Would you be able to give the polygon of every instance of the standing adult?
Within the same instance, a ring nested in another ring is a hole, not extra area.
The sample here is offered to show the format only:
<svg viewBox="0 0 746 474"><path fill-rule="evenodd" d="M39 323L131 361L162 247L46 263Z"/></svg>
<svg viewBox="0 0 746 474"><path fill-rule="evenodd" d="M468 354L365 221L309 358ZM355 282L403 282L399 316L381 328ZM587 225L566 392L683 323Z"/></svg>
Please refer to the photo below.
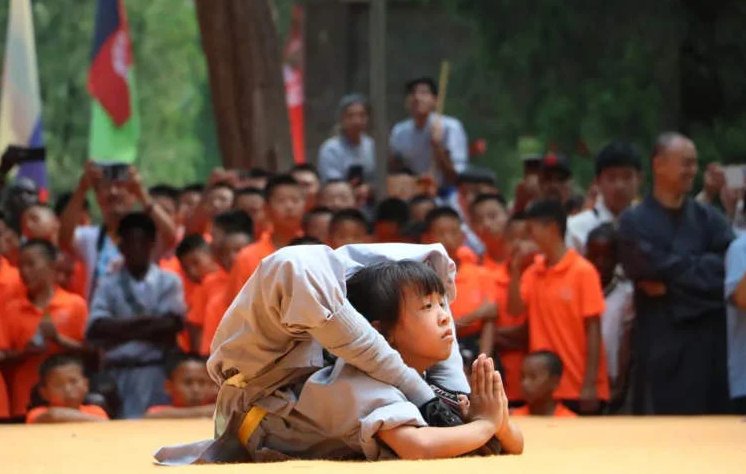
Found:
<svg viewBox="0 0 746 474"><path fill-rule="evenodd" d="M373 139L367 134L370 111L370 106L365 96L358 94L348 94L341 99L338 107L339 131L336 135L326 140L320 147L318 161L318 171L322 182L333 180L359 180L367 182L373 182L375 177L375 152Z"/></svg>
<svg viewBox="0 0 746 474"><path fill-rule="evenodd" d="M633 412L638 413L671 414L696 414L725 412L728 404L726 369L725 308L723 299L724 254L734 235L722 214L711 206L697 202L689 195L698 169L697 149L690 139L678 133L668 132L657 137L652 156L653 191L639 205L625 212L620 219L620 260L628 277L635 282L635 320L633 348L635 359L633 378Z"/></svg>
<svg viewBox="0 0 746 474"><path fill-rule="evenodd" d="M398 123L393 127L389 141L392 157L392 168L404 166L412 170L418 175L428 175L434 178L440 187L455 184L458 173L464 170L468 161L467 137L461 122L455 118L435 113L438 95L437 85L432 78L418 78L406 83L406 105L411 118Z"/></svg>

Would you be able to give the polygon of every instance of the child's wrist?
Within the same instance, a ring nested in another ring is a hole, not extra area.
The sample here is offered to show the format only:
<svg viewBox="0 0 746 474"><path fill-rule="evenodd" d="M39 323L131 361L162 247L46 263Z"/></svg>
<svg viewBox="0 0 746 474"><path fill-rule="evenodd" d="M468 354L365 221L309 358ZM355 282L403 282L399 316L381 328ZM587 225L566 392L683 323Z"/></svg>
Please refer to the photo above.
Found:
<svg viewBox="0 0 746 474"><path fill-rule="evenodd" d="M493 421L486 418L477 417L472 420L471 424L475 425L480 431L480 433L484 434L487 438L487 439L495 434L498 428Z"/></svg>

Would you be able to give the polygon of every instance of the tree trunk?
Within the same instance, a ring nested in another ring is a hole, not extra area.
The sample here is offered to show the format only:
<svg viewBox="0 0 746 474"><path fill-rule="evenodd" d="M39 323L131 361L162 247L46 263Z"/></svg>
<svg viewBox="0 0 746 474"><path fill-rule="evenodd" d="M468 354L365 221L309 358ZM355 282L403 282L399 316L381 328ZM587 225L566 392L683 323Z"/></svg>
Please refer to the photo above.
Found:
<svg viewBox="0 0 746 474"><path fill-rule="evenodd" d="M196 0L197 14L201 32L203 46L207 59L211 92L223 164L225 168L242 169L257 166L275 172L287 169L292 162L290 137L279 44L269 0Z"/></svg>

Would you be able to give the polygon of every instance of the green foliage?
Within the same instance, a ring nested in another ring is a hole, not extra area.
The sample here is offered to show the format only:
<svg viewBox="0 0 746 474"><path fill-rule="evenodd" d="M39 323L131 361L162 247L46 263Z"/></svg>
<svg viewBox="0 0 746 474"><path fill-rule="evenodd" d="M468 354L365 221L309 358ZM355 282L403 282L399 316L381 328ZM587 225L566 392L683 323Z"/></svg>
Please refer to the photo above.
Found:
<svg viewBox="0 0 746 474"><path fill-rule="evenodd" d="M138 164L146 180L151 184L164 181L178 185L201 179L219 162L205 61L201 46L194 4L189 0L127 0L126 4L133 43L142 128ZM87 155L90 102L86 87L90 56L95 8L94 0L34 0L33 8L43 110L45 140L48 151L48 169L53 193L68 189L75 185ZM7 25L8 1L0 5L0 25Z"/></svg>

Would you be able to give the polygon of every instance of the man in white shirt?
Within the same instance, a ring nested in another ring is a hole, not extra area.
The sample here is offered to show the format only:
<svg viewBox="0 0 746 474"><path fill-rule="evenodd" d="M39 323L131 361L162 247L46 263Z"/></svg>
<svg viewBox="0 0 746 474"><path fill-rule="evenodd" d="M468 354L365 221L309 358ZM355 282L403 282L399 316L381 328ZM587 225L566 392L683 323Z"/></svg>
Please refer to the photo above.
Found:
<svg viewBox="0 0 746 474"><path fill-rule="evenodd" d="M455 118L435 113L438 94L437 84L430 78L420 78L408 82L406 86L407 97L406 102L411 118L398 123L393 127L389 141L393 160L391 168L405 166L419 175L431 175L441 187L454 184L458 173L464 170L468 161L468 149L466 133L460 121Z"/></svg>
<svg viewBox="0 0 746 474"><path fill-rule="evenodd" d="M595 184L598 186L600 195L593 209L589 209L569 218L567 226L566 244L584 254L587 239L589 232L602 224L610 222L615 223L624 210L630 206L637 195L641 179L641 158L639 153L633 145L625 142L614 141L602 149L597 156L595 164L596 172Z"/></svg>

